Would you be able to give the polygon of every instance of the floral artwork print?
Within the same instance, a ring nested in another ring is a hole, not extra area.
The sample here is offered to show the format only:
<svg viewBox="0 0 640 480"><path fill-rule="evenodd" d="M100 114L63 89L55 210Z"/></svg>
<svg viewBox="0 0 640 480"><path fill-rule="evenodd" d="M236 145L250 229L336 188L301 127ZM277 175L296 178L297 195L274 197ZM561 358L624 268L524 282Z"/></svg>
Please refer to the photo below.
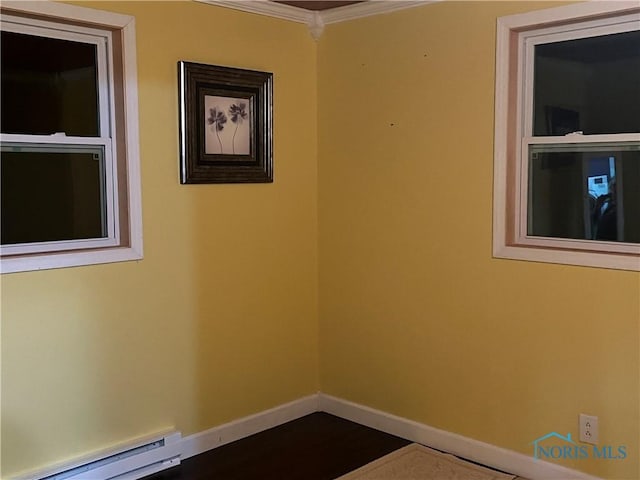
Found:
<svg viewBox="0 0 640 480"><path fill-rule="evenodd" d="M232 142L233 152L235 155L235 137L239 126L242 124L243 120L247 119L248 115L246 111L246 102L238 102L237 104L233 103L229 109L230 118L232 122L236 125Z"/></svg>
<svg viewBox="0 0 640 480"><path fill-rule="evenodd" d="M249 120L250 114L248 99L213 96L205 96L205 154L251 155L250 142L250 124Z"/></svg>
<svg viewBox="0 0 640 480"><path fill-rule="evenodd" d="M210 116L207 121L210 126L211 124L216 133L218 140L220 144L220 151L222 154L223 150L222 143L218 133L224 129L224 125L227 121L227 118L224 112L220 111L217 107L210 108Z"/></svg>

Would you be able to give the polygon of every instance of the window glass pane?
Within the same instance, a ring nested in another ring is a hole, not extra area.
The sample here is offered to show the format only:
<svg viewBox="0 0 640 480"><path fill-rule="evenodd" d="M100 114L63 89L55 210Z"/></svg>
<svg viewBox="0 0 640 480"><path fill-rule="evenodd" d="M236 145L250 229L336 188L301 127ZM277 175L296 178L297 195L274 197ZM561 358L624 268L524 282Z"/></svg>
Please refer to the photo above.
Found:
<svg viewBox="0 0 640 480"><path fill-rule="evenodd" d="M3 245L36 242L97 238L107 237L106 220L106 206L104 190L104 147L34 146L12 144L2 146L2 154L0 158L1 196L1 240Z"/></svg>
<svg viewBox="0 0 640 480"><path fill-rule="evenodd" d="M539 45L535 47L534 82L534 110L533 136L562 135L580 130L585 134L607 134L640 132L640 31L622 33Z"/></svg>
<svg viewBox="0 0 640 480"><path fill-rule="evenodd" d="M68 136L99 136L98 93L96 57L96 46L91 44L3 31L1 35L1 113L3 133L48 135L63 131Z"/></svg>
<svg viewBox="0 0 640 480"><path fill-rule="evenodd" d="M640 143L621 144L578 145L532 145L529 150L529 194L528 235L562 238L640 243Z"/></svg>

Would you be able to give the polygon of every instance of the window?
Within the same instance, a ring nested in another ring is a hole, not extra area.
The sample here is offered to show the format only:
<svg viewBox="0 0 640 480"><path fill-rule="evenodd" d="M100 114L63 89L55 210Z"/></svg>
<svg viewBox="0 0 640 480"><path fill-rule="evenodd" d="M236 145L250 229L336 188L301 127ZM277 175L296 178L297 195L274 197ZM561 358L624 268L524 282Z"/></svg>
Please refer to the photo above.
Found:
<svg viewBox="0 0 640 480"><path fill-rule="evenodd" d="M636 2L589 2L506 17L498 19L497 44L494 188L494 257L632 270L640 270L640 8Z"/></svg>
<svg viewBox="0 0 640 480"><path fill-rule="evenodd" d="M141 259L142 248L134 21L132 17L52 2L3 2L1 24L1 146L0 167L1 189L1 249L3 273Z"/></svg>

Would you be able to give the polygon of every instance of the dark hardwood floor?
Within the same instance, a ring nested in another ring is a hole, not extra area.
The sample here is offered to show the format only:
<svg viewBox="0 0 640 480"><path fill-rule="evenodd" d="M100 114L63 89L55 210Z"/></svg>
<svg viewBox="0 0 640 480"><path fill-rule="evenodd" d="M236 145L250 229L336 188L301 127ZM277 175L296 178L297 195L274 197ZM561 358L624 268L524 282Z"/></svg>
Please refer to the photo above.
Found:
<svg viewBox="0 0 640 480"><path fill-rule="evenodd" d="M147 477L143 480L255 480L332 480L410 443L406 440L324 413L315 413L299 419L187 459L179 466Z"/></svg>

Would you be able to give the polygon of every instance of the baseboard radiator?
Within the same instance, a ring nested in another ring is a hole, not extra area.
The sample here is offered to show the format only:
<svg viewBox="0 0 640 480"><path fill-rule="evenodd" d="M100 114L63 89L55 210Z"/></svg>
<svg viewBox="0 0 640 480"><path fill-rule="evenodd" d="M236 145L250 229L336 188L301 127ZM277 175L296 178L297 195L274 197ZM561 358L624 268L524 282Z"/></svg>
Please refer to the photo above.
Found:
<svg viewBox="0 0 640 480"><path fill-rule="evenodd" d="M180 464L182 435L178 432L173 431L133 442L95 456L87 458L46 471L42 471L35 474L19 477L15 480L134 480Z"/></svg>

